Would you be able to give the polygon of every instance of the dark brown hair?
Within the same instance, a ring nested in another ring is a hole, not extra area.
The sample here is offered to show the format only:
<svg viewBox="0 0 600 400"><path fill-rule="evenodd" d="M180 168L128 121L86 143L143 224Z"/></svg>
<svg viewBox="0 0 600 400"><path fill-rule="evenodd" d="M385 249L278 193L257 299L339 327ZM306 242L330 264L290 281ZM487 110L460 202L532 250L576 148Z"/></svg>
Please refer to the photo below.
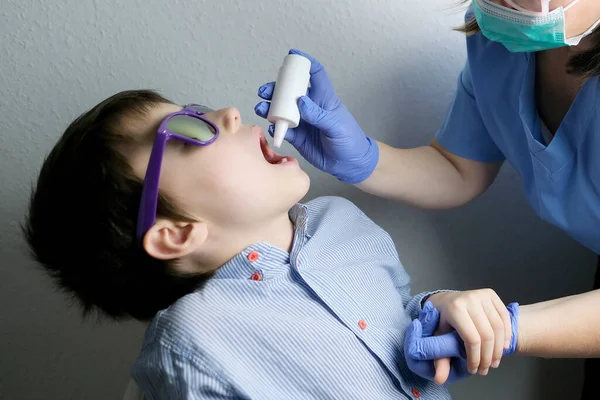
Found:
<svg viewBox="0 0 600 400"><path fill-rule="evenodd" d="M589 78L600 74L600 29L597 29L590 35L595 42L592 48L578 53L572 56L567 66L568 72L570 74L584 78ZM473 16L461 26L454 29L469 35L473 35L480 31L478 24L474 16ZM472 0L461 0L462 4L470 3Z"/></svg>
<svg viewBox="0 0 600 400"><path fill-rule="evenodd" d="M43 163L37 182L32 191L28 214L23 225L23 231L34 257L61 288L79 300L85 316L94 309L114 318L132 317L141 320L149 320L159 311L197 288L211 276L206 274L185 275L173 272L172 261L166 262L152 258L136 242L135 233L142 183L118 148L136 142L136 136L130 133L135 121L144 118L153 106L171 102L153 91L148 90L123 91L105 100L73 121ZM192 221L163 194L159 194L157 215L181 221Z"/></svg>

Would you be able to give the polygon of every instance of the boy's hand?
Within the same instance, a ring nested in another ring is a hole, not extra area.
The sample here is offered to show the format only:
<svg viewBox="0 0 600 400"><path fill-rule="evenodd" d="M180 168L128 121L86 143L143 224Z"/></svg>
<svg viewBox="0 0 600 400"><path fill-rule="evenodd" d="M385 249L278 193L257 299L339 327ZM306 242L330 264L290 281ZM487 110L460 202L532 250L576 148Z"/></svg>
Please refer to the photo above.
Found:
<svg viewBox="0 0 600 400"><path fill-rule="evenodd" d="M439 383L453 383L470 376L466 364L466 355L462 341L456 331L438 336L433 336L439 324L440 314L429 301L423 308L418 319L413 320L406 332L404 347L405 359L410 370L417 375L428 380L434 380ZM450 370L444 382L438 382L436 371L435 360L443 357L452 357Z"/></svg>
<svg viewBox="0 0 600 400"><path fill-rule="evenodd" d="M476 290L460 292L442 292L432 295L428 300L440 313L439 325L435 333L437 335L444 334L455 330L463 341L466 352L467 364L467 370L472 374L486 375L490 367L496 368L499 364L504 350L509 348L511 341L512 331L510 314L497 294L491 289ZM435 361L437 383L445 383L450 371L450 359L444 358Z"/></svg>
<svg viewBox="0 0 600 400"><path fill-rule="evenodd" d="M460 292L442 292L434 294L428 299L440 314L440 322L436 334L444 334L456 330L463 341L466 349L468 371L473 374L487 375L490 367L497 368L502 357L503 351L509 347L511 338L511 322L509 313L504 304L496 293L490 289L475 290ZM436 360L436 383L444 383L450 370L450 359Z"/></svg>
<svg viewBox="0 0 600 400"><path fill-rule="evenodd" d="M456 331L437 336L432 336L437 328L440 320L440 314L431 303L427 302L418 318L412 322L406 332L404 351L407 364L412 372L426 379L434 380L438 383L453 383L471 376L467 367L467 358L464 343ZM511 303L507 307L511 320L512 333L510 347L503 352L504 356L512 354L517 350L519 304ZM451 361L448 369L444 370L434 364L435 360L439 362L442 357L451 357Z"/></svg>

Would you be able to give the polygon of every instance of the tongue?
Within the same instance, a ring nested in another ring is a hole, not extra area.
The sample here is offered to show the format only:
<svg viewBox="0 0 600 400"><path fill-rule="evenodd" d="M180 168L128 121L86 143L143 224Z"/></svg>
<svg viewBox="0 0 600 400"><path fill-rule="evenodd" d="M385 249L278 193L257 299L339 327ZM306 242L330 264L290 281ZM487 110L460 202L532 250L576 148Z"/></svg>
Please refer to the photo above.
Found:
<svg viewBox="0 0 600 400"><path fill-rule="evenodd" d="M267 161L272 164L276 164L280 162L283 158L283 157L275 153L270 147L264 136L262 137L261 138L261 148L264 156Z"/></svg>

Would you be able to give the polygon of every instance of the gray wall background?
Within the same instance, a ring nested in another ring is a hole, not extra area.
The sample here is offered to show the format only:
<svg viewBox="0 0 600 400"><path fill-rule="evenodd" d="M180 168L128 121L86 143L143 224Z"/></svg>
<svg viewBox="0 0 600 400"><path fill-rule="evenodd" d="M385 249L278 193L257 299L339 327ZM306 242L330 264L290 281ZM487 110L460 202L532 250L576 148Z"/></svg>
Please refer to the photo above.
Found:
<svg viewBox="0 0 600 400"><path fill-rule="evenodd" d="M245 122L265 124L252 113L260 83L275 79L280 62L290 46L310 52L326 66L339 95L369 134L394 146L413 146L427 143L439 125L454 90L456 76L465 59L464 39L450 28L460 23L464 12L449 0L412 1L400 0L315 0L191 1L125 0L108 2L84 0L45 2L30 0L3 0L0 14L0 305L0 399L118 399L128 382L128 370L137 353L144 327L137 323L114 324L83 320L28 257L18 228L26 209L29 189L47 152L73 118L114 92L132 88L155 88L178 102L199 101L218 107L237 105ZM403 262L413 278L414 291L436 288L464 289L491 286L506 300L527 303L584 291L592 285L594 256L557 230L538 220L526 203L518 177L507 166L494 186L483 196L464 208L445 212L425 212L371 197L305 165L313 180L309 197L332 194L348 197L393 235ZM581 361L518 359L505 359L501 367L486 378L476 377L451 388L457 399L553 399L576 398L581 381ZM74 234L85 234L85 220ZM284 151L293 152L287 144Z"/></svg>

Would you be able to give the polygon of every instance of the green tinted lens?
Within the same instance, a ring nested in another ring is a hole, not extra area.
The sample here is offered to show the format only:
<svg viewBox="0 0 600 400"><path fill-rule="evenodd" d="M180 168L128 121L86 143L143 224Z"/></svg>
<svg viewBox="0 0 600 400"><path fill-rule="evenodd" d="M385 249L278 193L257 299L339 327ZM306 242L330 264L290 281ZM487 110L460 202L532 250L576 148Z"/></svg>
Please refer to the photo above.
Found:
<svg viewBox="0 0 600 400"><path fill-rule="evenodd" d="M205 142L208 141L214 137L216 133L212 126L199 119L184 115L176 115L169 120L166 127L171 131L180 135Z"/></svg>

